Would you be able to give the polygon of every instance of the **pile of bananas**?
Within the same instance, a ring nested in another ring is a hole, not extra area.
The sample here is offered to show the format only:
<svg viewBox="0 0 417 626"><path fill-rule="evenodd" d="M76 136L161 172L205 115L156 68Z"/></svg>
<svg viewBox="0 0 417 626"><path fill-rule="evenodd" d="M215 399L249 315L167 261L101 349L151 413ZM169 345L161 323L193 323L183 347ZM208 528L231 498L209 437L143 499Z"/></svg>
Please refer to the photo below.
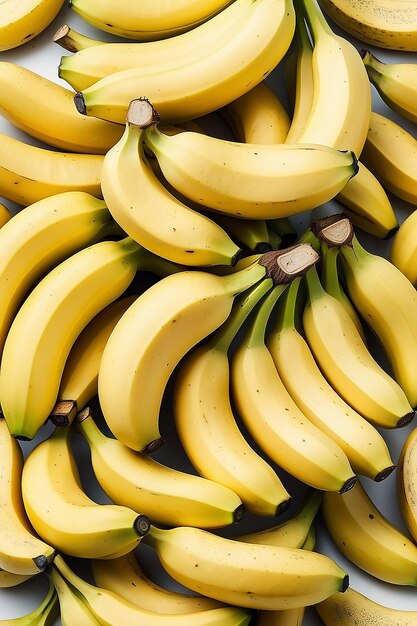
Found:
<svg viewBox="0 0 417 626"><path fill-rule="evenodd" d="M417 612L384 607L348 586L354 567L387 584L417 586L417 430L406 429L397 455L387 433L412 424L417 402L417 211L399 226L390 197L417 205L417 141L404 127L371 109L371 83L399 117L417 123L417 64L385 64L369 50L357 48L333 30L314 0L180 0L176 3L126 0L122 8L111 0L70 0L68 7L103 34L103 41L62 25L52 39L67 51L57 73L69 89L3 57L0 62L0 114L40 145L0 134L0 195L21 208L14 216L0 203L0 587L7 589L45 579L49 586L40 605L23 617L0 621L4 625L52 626L59 615L63 626L302 626L305 608L313 606L325 626L417 626ZM395 1L322 0L323 9L341 26L365 42L385 48L417 50L417 24L412 3L402 3L400 26ZM0 51L12 50L41 33L63 8L64 0L3 0L0 4ZM395 472L404 532L387 519L368 495L365 481L382 482ZM144 554L155 552L165 573L187 589L182 593L159 587L142 569ZM220 139L205 128L208 113L219 114L235 140ZM162 445L185 454L189 472L162 463ZM289 108L264 81L273 70L286 83ZM324 527L339 551L332 559L320 545ZM389 257L371 252L373 242L392 238ZM306 492L301 506L289 509L296 490ZM320 510L322 525L316 548L315 518ZM96 486L87 488L89 458ZM290 216L307 224L296 231ZM255 523L245 530L244 512ZM99 484L104 497L91 499Z"/></svg>

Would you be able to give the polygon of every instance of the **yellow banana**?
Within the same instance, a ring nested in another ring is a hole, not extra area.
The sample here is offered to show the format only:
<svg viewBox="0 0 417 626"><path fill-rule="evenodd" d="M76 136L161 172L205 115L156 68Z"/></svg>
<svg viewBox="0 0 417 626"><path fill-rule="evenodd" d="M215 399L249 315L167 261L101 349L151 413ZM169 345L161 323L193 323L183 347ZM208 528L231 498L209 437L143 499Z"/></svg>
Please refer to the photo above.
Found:
<svg viewBox="0 0 417 626"><path fill-rule="evenodd" d="M12 213L11 215L10 211L4 204L0 203L0 228L12 218Z"/></svg>
<svg viewBox="0 0 417 626"><path fill-rule="evenodd" d="M327 528L333 540L341 552L356 565L373 576L387 582L400 585L417 585L417 546L389 522L374 505L359 482L346 494L325 493L322 507L323 517Z"/></svg>
<svg viewBox="0 0 417 626"><path fill-rule="evenodd" d="M296 309L299 283L293 281L278 308L278 314L271 330L267 344L283 382L294 401L310 421L338 443L347 456L354 471L378 481L384 480L395 468L385 441L378 431L353 409L336 393L323 376L304 338L297 329L296 320Z"/></svg>
<svg viewBox="0 0 417 626"><path fill-rule="evenodd" d="M107 423L112 432L122 443L136 450L148 452L162 444L159 429L159 410L168 379L180 359L196 344L222 324L229 315L235 296L267 276L267 269L263 264L272 259L270 276L274 278L280 266L275 261L277 253L268 252L243 270L222 277L199 271L180 272L164 278L141 295L123 316L113 331L104 350L100 368L98 385L100 404Z"/></svg>
<svg viewBox="0 0 417 626"><path fill-rule="evenodd" d="M120 596L140 608L162 614L178 614L199 612L222 607L221 603L209 598L178 593L164 589L152 581L144 574L134 553L130 553L126 556L111 560L99 559L91 562L95 584Z"/></svg>
<svg viewBox="0 0 417 626"><path fill-rule="evenodd" d="M262 609L277 610L300 607L316 603L319 597L327 597L337 591L344 591L348 585L348 576L335 562L321 554L297 549L245 543L224 538L196 528L181 527L165 530L152 526L145 542L154 547L164 568L174 579L192 589L210 597L239 606Z"/></svg>
<svg viewBox="0 0 417 626"><path fill-rule="evenodd" d="M0 8L0 51L8 50L19 46L29 41L42 32L56 16L63 5L64 0L2 0Z"/></svg>
<svg viewBox="0 0 417 626"><path fill-rule="evenodd" d="M389 259L409 280L417 288L417 210L409 215L401 225L393 240L389 255Z"/></svg>
<svg viewBox="0 0 417 626"><path fill-rule="evenodd" d="M73 100L73 92L17 64L6 62L0 62L0 113L13 124L30 135L50 145L64 150L84 153L103 154L119 140L123 132L121 127L112 123L83 116L77 113Z"/></svg>
<svg viewBox="0 0 417 626"><path fill-rule="evenodd" d="M71 8L87 22L99 29L119 36L137 40L158 40L178 34L191 29L210 18L229 4L230 0L181 0L177 1L174 8L169 0L163 0L156 5L152 0L145 0L139 4L133 0L125 0L122 11L110 0L70 0L69 4Z"/></svg>
<svg viewBox="0 0 417 626"><path fill-rule="evenodd" d="M414 412L403 390L378 364L373 358L361 338L349 314L341 303L322 288L316 269L312 268L306 275L309 298L303 313L303 327L308 344L322 372L334 389L349 405L374 424L388 428L394 428L406 425L414 417Z"/></svg>
<svg viewBox="0 0 417 626"><path fill-rule="evenodd" d="M119 297L127 288L135 276L141 258L141 248L129 238L117 242L111 241L101 242L82 250L59 265L42 279L24 302L11 325L4 347L0 377L0 395L3 412L12 435L32 439L52 411L56 401L65 361L75 341L85 326L99 311Z"/></svg>
<svg viewBox="0 0 417 626"><path fill-rule="evenodd" d="M90 611L85 603L76 595L71 587L59 573L56 568L52 567L48 571L48 575L54 586L58 597L60 610L60 615L62 626L100 626L100 624Z"/></svg>
<svg viewBox="0 0 417 626"><path fill-rule="evenodd" d="M216 223L185 205L168 191L155 175L145 155L143 141L144 127L153 120L154 112L150 104L146 101L135 100L131 103L127 117L126 128L122 139L105 155L101 181L103 195L112 215L124 230L139 243L154 253L175 262L194 266L222 264L234 264L240 255L240 249Z"/></svg>
<svg viewBox="0 0 417 626"><path fill-rule="evenodd" d="M380 181L384 187L400 198L413 204L417 204L417 177L416 173L417 161L417 139L393 121L377 113L373 112L371 116L370 125L362 156L362 160L365 164Z"/></svg>
<svg viewBox="0 0 417 626"><path fill-rule="evenodd" d="M21 584L31 578L32 578L33 574L25 574L27 575L19 574L13 574L5 570L0 570L0 588L9 588L17 586Z"/></svg>
<svg viewBox="0 0 417 626"><path fill-rule="evenodd" d="M249 612L243 609L235 607L224 607L195 612L179 614L164 614L153 612L139 607L111 591L89 584L74 573L68 566L59 554L55 561L54 567L57 567L61 574L76 591L102 626L136 626L141 623L147 626L247 626L251 616Z"/></svg>
<svg viewBox="0 0 417 626"><path fill-rule="evenodd" d="M409 435L403 446L398 464L397 483L397 489L398 499L402 516L412 537L416 542L417 536L417 510L416 487L417 466L415 457L416 449L416 441L417 431L413 430Z"/></svg>
<svg viewBox="0 0 417 626"><path fill-rule="evenodd" d="M176 428L182 444L189 458L200 475L225 485L238 494L247 509L255 514L273 516L284 512L290 504L290 496L274 471L249 445L238 428L231 406L229 388L230 374L229 370L228 351L234 338L250 311L264 294L271 289L271 281L262 281L237 299L227 320L208 341L185 357L177 375L173 395L173 405Z"/></svg>
<svg viewBox="0 0 417 626"><path fill-rule="evenodd" d="M23 299L41 277L66 258L86 246L110 234L114 224L104 202L86 193L80 192L67 192L46 198L22 210L0 229L0 246L2 253L0 260L0 353L2 352L8 331Z"/></svg>
<svg viewBox="0 0 417 626"><path fill-rule="evenodd" d="M264 79L282 59L290 45L295 28L295 16L291 0L253 0L249 10L237 33L218 49L198 61L145 74L140 69L126 70L112 74L100 80L90 87L77 93L75 100L78 110L82 113L117 122L124 123L129 102L143 93L154 103L164 122L180 121L195 118L224 106L242 95Z"/></svg>
<svg viewBox="0 0 417 626"><path fill-rule="evenodd" d="M23 455L18 442L10 435L5 420L0 418L0 474L2 482L2 488L0 492L0 567L8 573L24 577L28 577L44 570L53 559L55 554L54 549L36 536L30 525L22 502L21 485L21 479L23 463ZM3 571L0 578L4 579Z"/></svg>
<svg viewBox="0 0 417 626"><path fill-rule="evenodd" d="M112 504L98 504L89 498L82 488L77 466L70 447L70 429L56 429L50 437L39 444L31 451L24 464L22 476L22 490L24 505L30 521L41 537L48 541L59 551L81 558L112 558L126 554L135 548L149 529L148 518L128 508Z"/></svg>
<svg viewBox="0 0 417 626"><path fill-rule="evenodd" d="M66 153L48 150L30 145L8 136L0 133L0 195L12 201L25 206L52 195L69 191L81 191L89 193L97 197L101 197L100 178L103 159L102 155L90 155L75 153Z"/></svg>
<svg viewBox="0 0 417 626"><path fill-rule="evenodd" d="M390 362L395 379L403 390L413 408L417 407L417 373L415 365L417 358L417 292L411 282L391 263L384 257L367 252L354 237L351 245L342 245L340 249L347 290L350 298L362 317L376 333Z"/></svg>
<svg viewBox="0 0 417 626"><path fill-rule="evenodd" d="M322 602L317 604L315 608L325 626L350 626L354 624L357 626L369 626L372 624L377 624L387 626L417 626L417 611L411 611L395 609L390 608L373 601L350 587L345 594L337 593Z"/></svg>

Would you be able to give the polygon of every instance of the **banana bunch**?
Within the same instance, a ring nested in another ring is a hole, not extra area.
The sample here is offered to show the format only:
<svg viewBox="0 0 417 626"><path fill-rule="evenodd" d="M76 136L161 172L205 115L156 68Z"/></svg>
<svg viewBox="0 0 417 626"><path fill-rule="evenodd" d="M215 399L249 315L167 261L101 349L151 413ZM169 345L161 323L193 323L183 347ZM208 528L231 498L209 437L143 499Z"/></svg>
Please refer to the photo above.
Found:
<svg viewBox="0 0 417 626"><path fill-rule="evenodd" d="M0 12L0 51L8 50L19 46L29 41L42 32L57 15L64 3L64 0L6 0L1 3Z"/></svg>

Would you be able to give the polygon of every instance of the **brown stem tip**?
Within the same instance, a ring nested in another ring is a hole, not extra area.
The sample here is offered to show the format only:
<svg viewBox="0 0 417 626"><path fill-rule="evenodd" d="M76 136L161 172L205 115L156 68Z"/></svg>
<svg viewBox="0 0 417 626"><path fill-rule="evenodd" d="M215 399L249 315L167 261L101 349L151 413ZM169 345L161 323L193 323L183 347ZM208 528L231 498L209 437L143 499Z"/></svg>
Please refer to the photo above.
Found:
<svg viewBox="0 0 417 626"><path fill-rule="evenodd" d="M50 420L55 426L60 427L65 427L70 425L74 418L77 410L77 406L75 401L69 400L65 400L57 402L50 416Z"/></svg>
<svg viewBox="0 0 417 626"><path fill-rule="evenodd" d="M303 275L318 261L319 256L310 244L306 243L298 243L288 248L263 254L259 259L259 263L266 268L266 276L272 279L275 284L284 284L292 282L297 277Z"/></svg>
<svg viewBox="0 0 417 626"><path fill-rule="evenodd" d="M143 515L140 515L135 519L134 524L134 528L137 533L140 537L147 535L150 529L150 522L147 516Z"/></svg>
<svg viewBox="0 0 417 626"><path fill-rule="evenodd" d="M311 230L316 237L326 243L330 247L339 247L343 245L351 246L354 233L352 222L344 213L340 213L324 217L312 223Z"/></svg>
<svg viewBox="0 0 417 626"><path fill-rule="evenodd" d="M87 115L87 111L84 99L82 92L77 92L75 96L74 97L74 101L78 112L84 115Z"/></svg>
<svg viewBox="0 0 417 626"><path fill-rule="evenodd" d="M141 98L133 100L129 104L126 121L129 125L144 129L156 124L159 122L160 118L159 114L147 98L141 96Z"/></svg>
<svg viewBox="0 0 417 626"><path fill-rule="evenodd" d="M83 422L83 421L92 416L91 410L90 407L86 407L76 415L76 422L79 423Z"/></svg>

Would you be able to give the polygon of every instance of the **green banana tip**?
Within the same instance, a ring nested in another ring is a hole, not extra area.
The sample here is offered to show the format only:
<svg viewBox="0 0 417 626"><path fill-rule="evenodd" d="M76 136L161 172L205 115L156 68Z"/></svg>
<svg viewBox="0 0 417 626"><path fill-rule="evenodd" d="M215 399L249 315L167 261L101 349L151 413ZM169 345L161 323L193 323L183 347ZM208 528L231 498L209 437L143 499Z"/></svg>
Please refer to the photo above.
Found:
<svg viewBox="0 0 417 626"><path fill-rule="evenodd" d="M143 129L156 125L160 120L160 116L149 100L145 97L141 97L131 101L129 105L126 118L126 122L129 126L133 126L138 128Z"/></svg>

